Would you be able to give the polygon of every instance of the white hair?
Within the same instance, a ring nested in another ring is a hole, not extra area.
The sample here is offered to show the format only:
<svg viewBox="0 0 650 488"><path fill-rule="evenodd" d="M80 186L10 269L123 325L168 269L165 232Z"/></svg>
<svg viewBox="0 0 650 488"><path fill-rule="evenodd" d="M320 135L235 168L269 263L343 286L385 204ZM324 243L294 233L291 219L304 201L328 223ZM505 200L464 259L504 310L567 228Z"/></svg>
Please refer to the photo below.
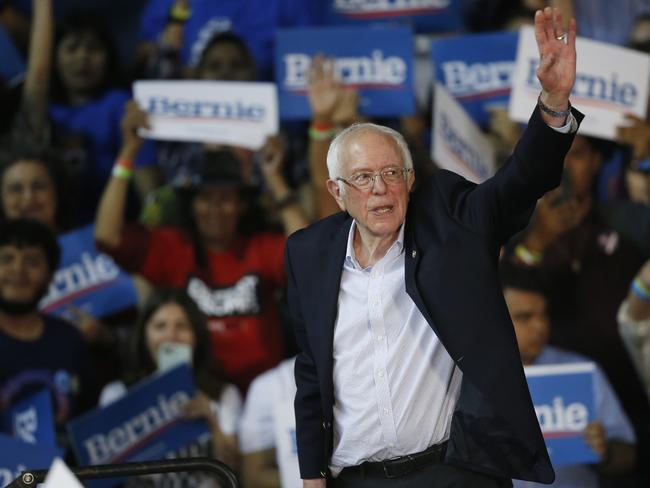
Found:
<svg viewBox="0 0 650 488"><path fill-rule="evenodd" d="M362 132L372 131L389 137L394 141L402 157L403 167L407 169L413 169L413 163L412 158L407 144L403 136L398 132L388 127L370 123L355 123L343 130L334 138L329 147L327 155L327 166L330 179L335 179L342 176L343 164L340 157L342 148L349 138L355 134Z"/></svg>

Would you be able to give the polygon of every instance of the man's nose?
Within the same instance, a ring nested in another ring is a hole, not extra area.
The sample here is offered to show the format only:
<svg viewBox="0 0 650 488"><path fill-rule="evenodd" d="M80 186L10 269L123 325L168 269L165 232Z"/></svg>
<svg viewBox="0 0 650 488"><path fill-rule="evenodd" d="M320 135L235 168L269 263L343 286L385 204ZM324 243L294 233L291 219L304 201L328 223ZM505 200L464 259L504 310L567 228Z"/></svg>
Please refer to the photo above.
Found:
<svg viewBox="0 0 650 488"><path fill-rule="evenodd" d="M382 173L378 173L374 175L372 182L372 192L378 194L382 194L386 192L387 188L387 186L381 174Z"/></svg>

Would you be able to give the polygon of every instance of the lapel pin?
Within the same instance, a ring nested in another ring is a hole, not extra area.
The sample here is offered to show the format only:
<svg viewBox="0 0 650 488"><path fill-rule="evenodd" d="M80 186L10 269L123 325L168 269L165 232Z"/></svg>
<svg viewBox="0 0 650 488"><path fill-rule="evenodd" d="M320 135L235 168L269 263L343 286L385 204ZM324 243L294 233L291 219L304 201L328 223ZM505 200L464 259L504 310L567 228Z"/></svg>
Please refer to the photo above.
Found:
<svg viewBox="0 0 650 488"><path fill-rule="evenodd" d="M411 254L412 258L415 258L417 256L417 252L416 250L412 250Z"/></svg>

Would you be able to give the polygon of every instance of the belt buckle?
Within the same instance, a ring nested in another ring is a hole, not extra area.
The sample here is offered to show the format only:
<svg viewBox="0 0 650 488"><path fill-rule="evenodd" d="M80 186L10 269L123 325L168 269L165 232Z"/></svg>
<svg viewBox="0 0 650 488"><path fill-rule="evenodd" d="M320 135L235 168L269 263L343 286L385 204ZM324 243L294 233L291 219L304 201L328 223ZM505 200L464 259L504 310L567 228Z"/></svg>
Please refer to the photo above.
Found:
<svg viewBox="0 0 650 488"><path fill-rule="evenodd" d="M388 464L390 461L382 461L382 466L385 476L389 479L393 479L401 477L410 473L415 470L415 460L411 455L407 455L403 457L406 458L404 464L408 466L408 468L398 474L394 474L390 472L389 473Z"/></svg>

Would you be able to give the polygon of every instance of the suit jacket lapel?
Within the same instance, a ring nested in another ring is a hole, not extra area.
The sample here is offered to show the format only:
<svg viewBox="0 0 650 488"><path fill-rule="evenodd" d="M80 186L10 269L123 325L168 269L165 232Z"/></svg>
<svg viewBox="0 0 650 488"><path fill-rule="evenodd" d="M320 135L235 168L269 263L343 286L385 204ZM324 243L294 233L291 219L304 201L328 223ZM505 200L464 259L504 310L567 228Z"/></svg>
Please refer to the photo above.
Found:
<svg viewBox="0 0 650 488"><path fill-rule="evenodd" d="M330 239L324 239L320 244L320 251L322 259L319 260L320 273L314 278L320 282L318 289L319 297L313 302L319 304L315 319L316 327L315 335L320 352L320 356L323 360L324 372L323 379L328 383L323 390L332 396L326 400L328 404L333 404L333 384L332 380L333 362L333 338L338 309L338 298L348 236L352 220L350 217L333 232Z"/></svg>

